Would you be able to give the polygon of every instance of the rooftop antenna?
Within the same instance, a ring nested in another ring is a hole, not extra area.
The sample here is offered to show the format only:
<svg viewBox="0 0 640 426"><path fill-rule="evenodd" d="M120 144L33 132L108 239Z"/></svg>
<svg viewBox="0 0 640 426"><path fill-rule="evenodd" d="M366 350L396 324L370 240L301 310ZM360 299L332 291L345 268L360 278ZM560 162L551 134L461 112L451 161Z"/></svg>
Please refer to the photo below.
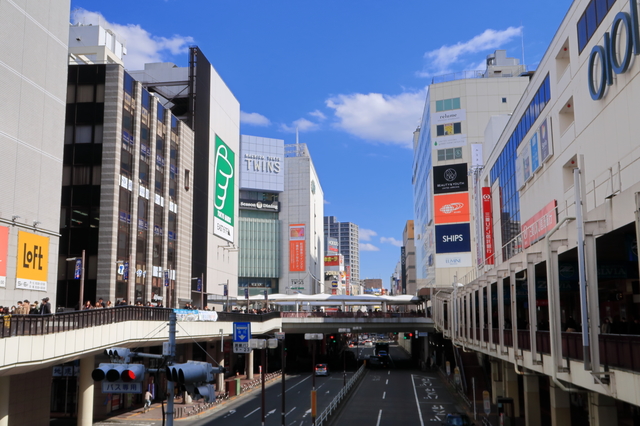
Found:
<svg viewBox="0 0 640 426"><path fill-rule="evenodd" d="M526 68L525 56L524 39L524 28L521 21L521 35L522 53L522 66L523 64Z"/></svg>
<svg viewBox="0 0 640 426"><path fill-rule="evenodd" d="M299 138L298 131L298 127L296 127L296 144L299 144Z"/></svg>

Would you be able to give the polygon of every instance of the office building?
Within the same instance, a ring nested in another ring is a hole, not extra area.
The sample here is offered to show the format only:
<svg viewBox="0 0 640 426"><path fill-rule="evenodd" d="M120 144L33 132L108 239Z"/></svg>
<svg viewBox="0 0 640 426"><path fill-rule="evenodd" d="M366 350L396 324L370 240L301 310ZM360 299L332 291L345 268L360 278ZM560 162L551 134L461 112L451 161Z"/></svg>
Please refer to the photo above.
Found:
<svg viewBox="0 0 640 426"><path fill-rule="evenodd" d="M322 232L322 219L324 212L324 197L322 187L306 144L297 143L285 146L285 171L284 191L280 195L281 210L280 219L282 223L281 232L282 248L280 286L280 292L285 293L317 294L324 292L324 240Z"/></svg>
<svg viewBox="0 0 640 426"><path fill-rule="evenodd" d="M338 239L338 250L344 257L345 268L347 272L347 283L350 288L351 294L361 294L359 251L359 226L350 222L338 222L336 216L324 216L324 230L325 240L329 237Z"/></svg>
<svg viewBox="0 0 640 426"><path fill-rule="evenodd" d="M471 241L476 232L471 219L474 214L470 201L471 194L476 189L475 176L483 166L483 152L487 151L485 139L486 124L492 116L509 114L516 106L529 81L529 77L523 74L526 68L516 59L508 58L505 51L499 49L487 57L485 71L471 71L435 77L430 85L420 126L414 135L413 183L416 256L416 277L418 287L450 286L455 279L471 270L477 262L478 249Z"/></svg>
<svg viewBox="0 0 640 426"><path fill-rule="evenodd" d="M68 40L69 28L68 23L69 1L41 1L38 6L26 8L24 2L1 2L0 7L0 32L4 36L0 48L0 82L3 102L0 110L0 197L0 306L16 306L16 300L35 302L47 296L54 312L58 304L55 285L59 261L57 254L59 245L60 195L62 171Z"/></svg>

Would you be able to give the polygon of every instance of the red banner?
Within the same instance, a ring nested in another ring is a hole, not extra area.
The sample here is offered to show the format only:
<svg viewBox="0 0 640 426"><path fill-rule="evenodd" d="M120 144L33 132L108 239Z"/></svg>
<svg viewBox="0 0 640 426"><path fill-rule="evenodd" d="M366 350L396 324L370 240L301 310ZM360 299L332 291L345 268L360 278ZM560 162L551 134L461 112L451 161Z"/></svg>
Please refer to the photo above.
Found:
<svg viewBox="0 0 640 426"><path fill-rule="evenodd" d="M557 223L557 216L556 209L557 201L553 200L522 225L523 245L525 249L530 246L545 236Z"/></svg>
<svg viewBox="0 0 640 426"><path fill-rule="evenodd" d="M495 252L494 248L492 207L491 187L482 187L482 211L484 235L485 264L489 265L493 265L495 261L494 256Z"/></svg>
<svg viewBox="0 0 640 426"><path fill-rule="evenodd" d="M469 197L467 192L459 193L440 195L434 195L434 208L435 224L441 224L467 222L470 220Z"/></svg>
<svg viewBox="0 0 640 426"><path fill-rule="evenodd" d="M290 264L289 269L290 272L304 272L306 269L306 245L305 224L295 224L290 226L289 237L290 241L289 254L289 260Z"/></svg>

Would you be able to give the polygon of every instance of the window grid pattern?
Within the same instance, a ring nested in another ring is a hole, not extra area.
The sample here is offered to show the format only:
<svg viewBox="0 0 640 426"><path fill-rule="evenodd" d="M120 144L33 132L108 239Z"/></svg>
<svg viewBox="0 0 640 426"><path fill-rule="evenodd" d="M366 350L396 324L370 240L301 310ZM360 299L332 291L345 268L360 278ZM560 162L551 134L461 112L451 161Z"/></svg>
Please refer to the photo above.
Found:
<svg viewBox="0 0 640 426"><path fill-rule="evenodd" d="M587 6L584 12L578 21L577 26L577 30L579 53L583 53L582 52L609 11L614 5L616 0L591 0Z"/></svg>
<svg viewBox="0 0 640 426"><path fill-rule="evenodd" d="M503 245L503 259L509 259L522 250L521 247L511 247L508 243L520 233L521 224L519 197L516 182L516 163L517 149L550 100L550 84L549 75L547 75L540 86L510 137L508 141L490 171L490 180L492 185L498 179L501 193L500 202L501 233Z"/></svg>

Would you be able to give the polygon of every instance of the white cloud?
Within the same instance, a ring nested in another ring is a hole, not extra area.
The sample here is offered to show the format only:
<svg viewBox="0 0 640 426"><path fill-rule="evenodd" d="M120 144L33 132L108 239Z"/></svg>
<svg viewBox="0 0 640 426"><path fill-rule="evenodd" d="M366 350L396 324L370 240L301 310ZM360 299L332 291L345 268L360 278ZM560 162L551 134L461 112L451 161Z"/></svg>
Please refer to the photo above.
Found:
<svg viewBox="0 0 640 426"><path fill-rule="evenodd" d="M408 148L412 148L413 133L417 127L423 110L427 90L421 90L417 92L407 92L396 95L384 95L379 93L340 95L334 96L326 101L326 105L333 110L337 121L334 126L350 134L369 141L401 145Z"/></svg>
<svg viewBox="0 0 640 426"><path fill-rule="evenodd" d="M295 133L297 128L299 132L315 131L319 129L319 125L304 118L300 118L300 119L293 121L292 125L290 126L283 124L280 125L281 130L290 133Z"/></svg>
<svg viewBox="0 0 640 426"><path fill-rule="evenodd" d="M314 117L320 121L324 121L326 119L326 115L320 111L318 110L308 113L313 117Z"/></svg>
<svg viewBox="0 0 640 426"><path fill-rule="evenodd" d="M360 243L359 246L360 251L379 251L380 249L372 244L368 243Z"/></svg>
<svg viewBox="0 0 640 426"><path fill-rule="evenodd" d="M257 126L270 126L270 120L266 117L258 113L247 113L241 110L240 116L241 122L245 124Z"/></svg>
<svg viewBox="0 0 640 426"><path fill-rule="evenodd" d="M324 206L325 205L331 204L330 203L328 200L324 199L323 202Z"/></svg>
<svg viewBox="0 0 640 426"><path fill-rule="evenodd" d="M78 9L73 11L71 18L73 24L81 23L86 25L91 24L96 25L100 25L115 32L118 39L124 43L128 53L124 57L124 61L126 69L136 70L144 68L144 64L148 63L169 61L171 55L177 55L187 53L189 45L194 44L194 38L187 36L174 35L170 38L153 35L138 25L130 24L123 25L108 22L100 13L88 11L84 9Z"/></svg>
<svg viewBox="0 0 640 426"><path fill-rule="evenodd" d="M386 238L388 237L381 237L380 240L381 243L387 243L393 245L397 247L402 247L403 244L402 241L396 240L396 239L392 237Z"/></svg>
<svg viewBox="0 0 640 426"><path fill-rule="evenodd" d="M375 231L367 229L361 228L359 230L359 240L364 241L371 241L372 237L378 235Z"/></svg>
<svg viewBox="0 0 640 426"><path fill-rule="evenodd" d="M522 27L510 27L501 31L489 29L465 42L459 42L454 45L445 45L439 48L426 53L424 56L428 62L422 72L418 73L420 76L427 77L436 75L445 74L453 72L452 65L462 61L465 55L472 55L481 52L494 50L511 41L513 38L518 37L522 34ZM469 69L477 69L475 68L466 68Z"/></svg>

